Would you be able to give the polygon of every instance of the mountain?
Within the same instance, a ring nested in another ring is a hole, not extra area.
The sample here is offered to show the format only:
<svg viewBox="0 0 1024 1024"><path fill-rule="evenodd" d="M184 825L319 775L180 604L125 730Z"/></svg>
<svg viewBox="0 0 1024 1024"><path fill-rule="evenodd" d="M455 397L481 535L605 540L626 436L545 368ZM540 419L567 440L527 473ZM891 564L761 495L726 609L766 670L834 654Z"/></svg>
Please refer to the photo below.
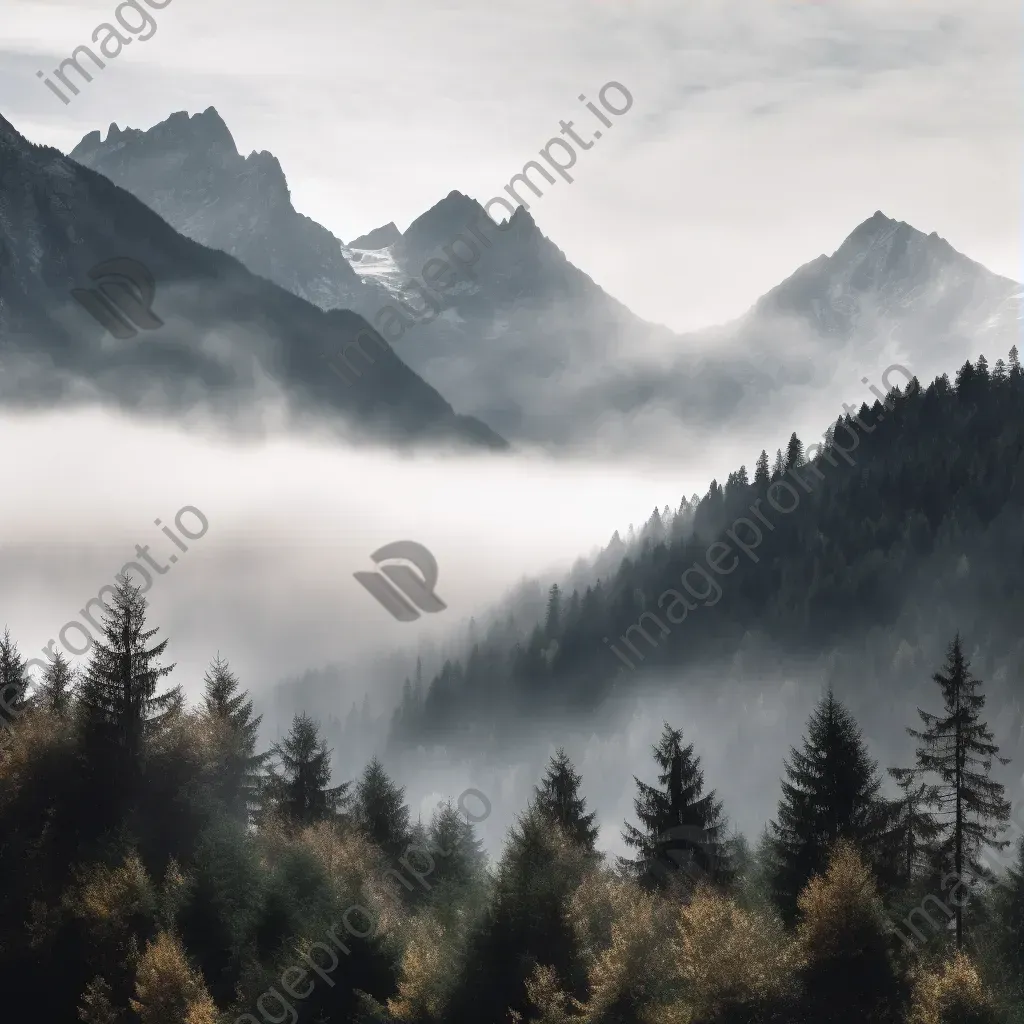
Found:
<svg viewBox="0 0 1024 1024"><path fill-rule="evenodd" d="M904 360L924 377L982 350L1007 351L1020 329L1020 286L960 254L946 241L877 212L853 230L831 255L819 255L754 303L746 313L729 323L681 335L641 319L570 262L521 206L507 222L495 225L477 201L455 190L400 232L393 222L327 253L311 228L274 232L279 261L269 272L259 268L268 235L261 199L238 184L246 163L261 159L281 170L269 153L241 158L213 108L190 119L183 112L144 132L111 128L105 141L94 131L70 155L105 174L155 208L184 234L231 250L250 267L326 308L348 305L372 321L414 371L507 437L553 449L595 452L678 451L682 438L698 444L730 425L758 426L780 403L787 408L834 385L837 400L851 384L832 380L839 358ZM306 223L291 207L279 176L273 216ZM284 272L289 265L306 268L301 280ZM680 301L686 302L686 281L680 281ZM437 258L453 269L439 273ZM218 224L216 243L209 223Z"/></svg>
<svg viewBox="0 0 1024 1024"><path fill-rule="evenodd" d="M31 145L0 117L0 338L5 372L0 378L0 396L9 404L46 405L71 399L112 401L129 409L166 415L187 410L209 410L246 426L264 425L269 415L284 409L292 420L329 426L348 435L407 443L438 439L500 449L508 445L482 422L456 414L438 393L422 381L356 313L342 309L326 312L246 269L236 258L189 240L131 194L52 149ZM94 289L90 271L107 261L120 273L126 261L153 281L130 288L110 278ZM125 341L136 329L114 318L111 329L86 312L110 309L99 287L145 332L138 343ZM138 298L147 287L155 289L150 312L141 308ZM350 346L363 330L363 361ZM224 141L211 131L210 153Z"/></svg>
<svg viewBox="0 0 1024 1024"><path fill-rule="evenodd" d="M250 270L322 308L360 308L376 298L370 291L342 255L341 242L326 229L294 210L284 173L277 158L265 151L241 157L226 124L212 106L199 115L178 112L146 132L111 124L105 141L98 130L87 135L69 156L127 189L186 237L234 256Z"/></svg>

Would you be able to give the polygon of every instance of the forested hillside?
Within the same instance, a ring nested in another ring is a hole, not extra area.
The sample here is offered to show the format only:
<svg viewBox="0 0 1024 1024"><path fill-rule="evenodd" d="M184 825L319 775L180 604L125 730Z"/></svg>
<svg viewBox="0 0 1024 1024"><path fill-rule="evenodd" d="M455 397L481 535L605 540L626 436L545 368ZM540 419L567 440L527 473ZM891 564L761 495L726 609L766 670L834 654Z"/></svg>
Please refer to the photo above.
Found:
<svg viewBox="0 0 1024 1024"><path fill-rule="evenodd" d="M514 718L535 722L561 708L573 714L598 708L612 693L629 692L650 669L670 678L699 665L727 665L722 674L753 676L780 665L809 664L843 696L863 707L914 696L911 680L927 678L928 666L958 627L970 638L982 671L993 680L1000 715L1019 734L1024 646L1020 630L1024 594L1020 569L1024 546L1024 378L1016 349L990 369L985 357L923 387L915 378L872 404L840 418L824 437L805 442L793 434L786 452L762 453L752 474L742 466L698 500L684 498L675 514L655 510L638 541L625 549L617 534L598 561L617 566L602 579L568 593L554 584L541 622L501 620L461 658L453 658L422 689L409 688L394 721L396 743L443 742L483 735L489 744L507 733Z"/></svg>
<svg viewBox="0 0 1024 1024"><path fill-rule="evenodd" d="M985 684L975 677L959 634L950 642L921 715L904 706L904 725L919 724L917 757L904 766L878 766L848 708L829 690L813 711L799 749L778 752L782 789L777 811L755 844L736 832L701 763L701 740L666 722L644 779L636 779L635 814L619 826L632 855L613 862L598 849L598 823L587 808L586 785L562 750L556 752L494 863L487 861L473 827L491 813L491 797L471 787L415 824L402 789L374 759L356 780L331 779L330 755L316 721L299 714L283 741L262 752L251 701L225 660L213 660L198 707L187 707L179 686L162 687L168 643L146 621L146 600L123 578L88 664L73 670L58 654L42 679L31 683L11 635L0 640L4 741L0 754L0 982L25 1019L64 1024L513 1024L864 1024L1020 1024L1024 1019L1024 816L991 774L1000 755L987 723ZM899 798L881 795L886 767L899 779Z"/></svg>

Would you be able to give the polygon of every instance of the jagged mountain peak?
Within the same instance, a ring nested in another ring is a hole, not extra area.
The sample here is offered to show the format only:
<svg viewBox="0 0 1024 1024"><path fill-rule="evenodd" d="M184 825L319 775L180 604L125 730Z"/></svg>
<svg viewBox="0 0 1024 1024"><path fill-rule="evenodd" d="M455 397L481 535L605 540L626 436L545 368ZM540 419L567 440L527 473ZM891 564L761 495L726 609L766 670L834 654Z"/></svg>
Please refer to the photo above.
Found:
<svg viewBox="0 0 1024 1024"><path fill-rule="evenodd" d="M290 201L290 192L284 171L278 159L272 153L265 151L254 152L245 158L240 177L249 184L251 190L260 193L267 191L286 201Z"/></svg>
<svg viewBox="0 0 1024 1024"><path fill-rule="evenodd" d="M440 242L450 240L463 232L468 224L477 220L484 212L483 207L475 200L454 189L444 198L414 220L403 234L403 247L411 252L431 248Z"/></svg>
<svg viewBox="0 0 1024 1024"><path fill-rule="evenodd" d="M147 130L112 128L104 142L97 131L87 135L69 155L129 190L187 237L240 259L249 269L323 308L349 307L363 310L373 299L343 255L340 238L294 209L284 170L275 155L263 149L242 157L223 118L212 105L198 115L179 111Z"/></svg>

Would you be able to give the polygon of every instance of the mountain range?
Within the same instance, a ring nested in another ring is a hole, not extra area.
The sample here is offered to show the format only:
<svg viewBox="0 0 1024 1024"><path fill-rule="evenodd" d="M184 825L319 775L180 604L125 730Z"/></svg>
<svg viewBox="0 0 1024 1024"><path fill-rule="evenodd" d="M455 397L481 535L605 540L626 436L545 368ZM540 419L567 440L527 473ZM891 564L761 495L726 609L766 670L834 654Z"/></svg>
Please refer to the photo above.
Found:
<svg viewBox="0 0 1024 1024"><path fill-rule="evenodd" d="M148 130L109 128L106 139L94 130L70 154L134 194L185 236L232 254L248 268L324 309L350 308L375 323L405 362L446 397L514 442L563 450L627 450L650 436L653 423L663 435L708 431L761 416L786 388L824 387L838 355L852 351L865 358L888 347L925 377L984 350L1005 352L1019 335L1022 288L961 254L935 233L927 234L877 211L853 230L831 255L822 254L801 267L730 323L682 334L640 319L572 264L521 206L509 221L495 226L477 201L455 190L400 232L393 221L346 244L293 208L284 173L275 157L266 152L241 156L221 115L212 107L193 117L181 111ZM459 279L443 292L424 283L424 265L445 253L476 224L478 255L465 270L448 255Z"/></svg>
<svg viewBox="0 0 1024 1024"><path fill-rule="evenodd" d="M347 437L403 444L444 441L472 447L507 448L507 443L481 422L456 413L443 397L416 375L358 313L341 307L326 311L252 271L236 258L184 236L147 205L106 178L50 148L32 145L0 116L0 351L5 369L0 378L0 401L20 406L47 407L72 401L109 403L138 413L166 416L188 412L211 414L246 430L265 430L275 419L327 428ZM97 264L127 259L141 265L154 281L153 311L160 325L137 339L115 338L71 297L72 289L88 296ZM373 350L373 373L354 380L329 371L362 331L361 348ZM308 222L310 246L326 233ZM348 264L339 259L331 273L337 279ZM205 156L216 161L215 146Z"/></svg>

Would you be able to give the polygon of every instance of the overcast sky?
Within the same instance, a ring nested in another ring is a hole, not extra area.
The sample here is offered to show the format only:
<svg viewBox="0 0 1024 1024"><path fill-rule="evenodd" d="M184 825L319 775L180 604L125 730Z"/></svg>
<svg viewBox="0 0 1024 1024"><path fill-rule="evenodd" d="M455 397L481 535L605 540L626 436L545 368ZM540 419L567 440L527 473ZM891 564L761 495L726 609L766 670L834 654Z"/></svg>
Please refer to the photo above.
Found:
<svg viewBox="0 0 1024 1024"><path fill-rule="evenodd" d="M69 151L87 131L110 125L148 128L175 110L219 109L243 153L267 148L281 160L297 207L346 240L393 219L401 229L453 189L488 200L557 132L561 119L592 125L579 94L592 101L610 79L623 83L633 95L634 105L578 160L571 185L560 180L531 206L539 225L576 264L640 315L681 330L733 317L799 265L833 249L876 209L943 237L996 272L1020 279L1020 5L1006 0L686 0L524 0L503 4L440 0L288 0L163 0L152 39L135 40L65 107L39 80L114 15L114 0L4 0L0 44L0 111L31 140Z"/></svg>

